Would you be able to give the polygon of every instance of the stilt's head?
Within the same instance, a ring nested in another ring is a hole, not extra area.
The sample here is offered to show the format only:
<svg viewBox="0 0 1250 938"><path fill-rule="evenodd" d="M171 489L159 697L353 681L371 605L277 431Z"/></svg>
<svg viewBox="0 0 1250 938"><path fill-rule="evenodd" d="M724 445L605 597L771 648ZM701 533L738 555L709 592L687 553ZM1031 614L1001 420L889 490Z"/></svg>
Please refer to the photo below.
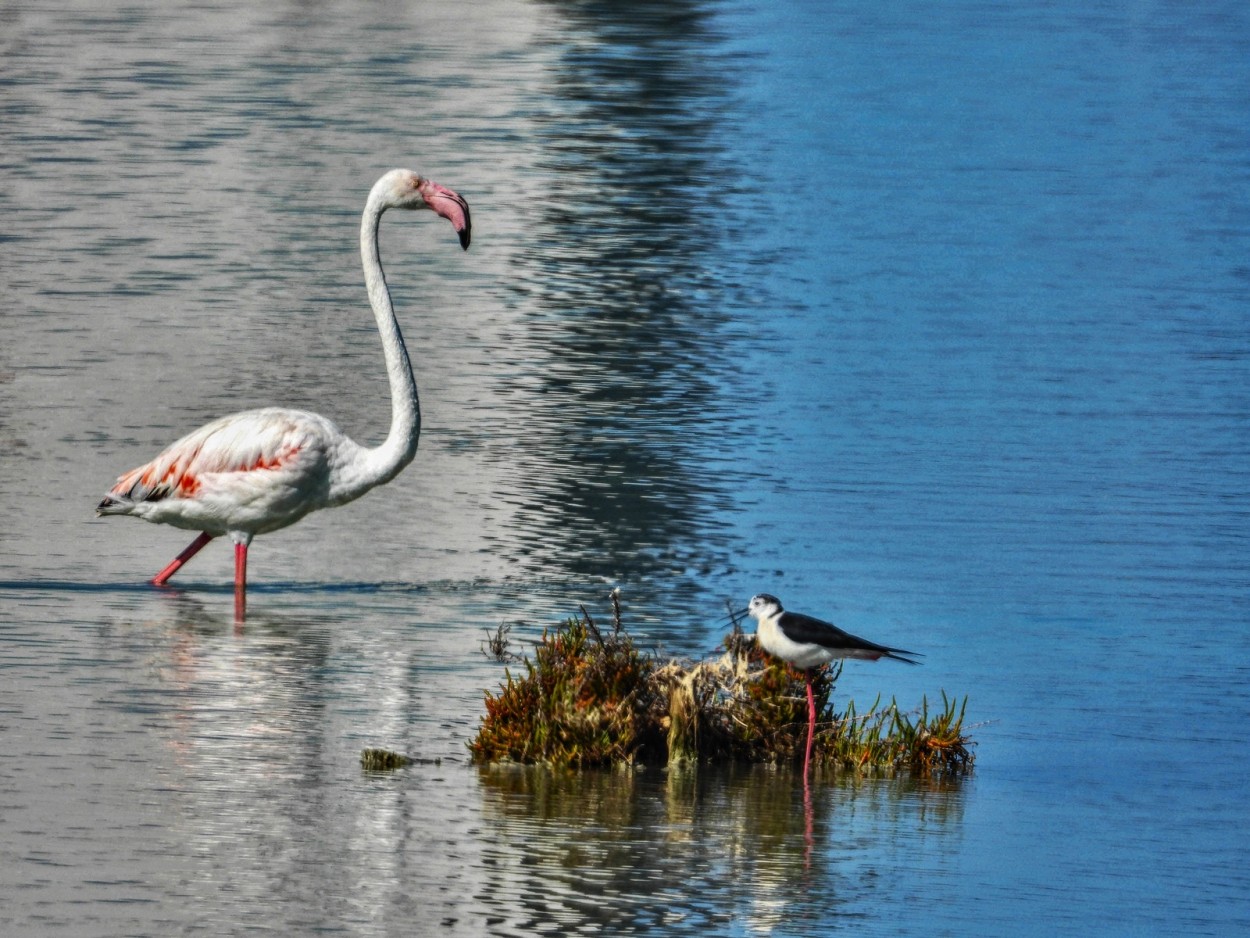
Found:
<svg viewBox="0 0 1250 938"><path fill-rule="evenodd" d="M747 608L748 614L758 620L774 616L783 611L782 603L775 597L769 594L756 594L750 601Z"/></svg>

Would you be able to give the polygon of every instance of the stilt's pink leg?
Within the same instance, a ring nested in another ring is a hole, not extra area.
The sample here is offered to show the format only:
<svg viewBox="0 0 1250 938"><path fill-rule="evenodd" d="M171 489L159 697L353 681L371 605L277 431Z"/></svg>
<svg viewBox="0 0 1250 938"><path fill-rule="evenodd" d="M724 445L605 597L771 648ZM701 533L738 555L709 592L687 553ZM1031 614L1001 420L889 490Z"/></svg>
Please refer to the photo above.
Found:
<svg viewBox="0 0 1250 938"><path fill-rule="evenodd" d="M814 726L816 719L816 708L812 683L811 672L809 671L806 676L806 684L809 714L809 726Z"/></svg>
<svg viewBox="0 0 1250 938"><path fill-rule="evenodd" d="M166 585L169 579L190 559L215 537L207 532L203 532L165 568L161 571L150 581L153 585L160 586Z"/></svg>
<svg viewBox="0 0 1250 938"><path fill-rule="evenodd" d="M806 674L806 682L809 711L809 723L805 754L804 773L805 780L809 771L812 753L814 737L814 728L816 720L816 711L810 669Z"/></svg>
<svg viewBox="0 0 1250 938"><path fill-rule="evenodd" d="M245 619L246 594L247 545L242 543L235 543L235 620L241 622Z"/></svg>

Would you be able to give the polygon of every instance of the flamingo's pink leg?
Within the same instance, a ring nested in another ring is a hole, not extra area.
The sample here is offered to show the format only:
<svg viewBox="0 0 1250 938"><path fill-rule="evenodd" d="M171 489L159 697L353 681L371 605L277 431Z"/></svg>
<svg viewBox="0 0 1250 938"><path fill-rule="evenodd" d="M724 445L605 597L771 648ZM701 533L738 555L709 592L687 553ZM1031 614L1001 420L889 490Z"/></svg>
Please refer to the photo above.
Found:
<svg viewBox="0 0 1250 938"><path fill-rule="evenodd" d="M235 543L235 620L241 622L245 619L246 594L247 543Z"/></svg>
<svg viewBox="0 0 1250 938"><path fill-rule="evenodd" d="M161 571L150 581L153 585L160 586L166 585L169 579L192 557L213 539L214 535L203 532L165 568Z"/></svg>

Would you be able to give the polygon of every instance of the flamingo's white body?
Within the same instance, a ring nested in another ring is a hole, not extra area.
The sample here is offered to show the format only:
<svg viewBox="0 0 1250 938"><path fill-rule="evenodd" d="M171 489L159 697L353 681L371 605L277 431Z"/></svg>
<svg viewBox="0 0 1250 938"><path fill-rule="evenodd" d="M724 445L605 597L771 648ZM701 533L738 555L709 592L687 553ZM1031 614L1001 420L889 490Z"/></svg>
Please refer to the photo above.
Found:
<svg viewBox="0 0 1250 938"><path fill-rule="evenodd" d="M98 514L130 514L148 521L202 532L199 537L152 581L160 585L213 537L228 534L236 546L236 614L243 617L247 548L254 536L289 526L313 510L341 505L394 478L415 456L421 424L415 381L380 262L378 231L382 214L389 208L431 209L451 222L464 248L469 246L471 226L468 205L455 193L408 170L392 170L375 183L366 202L361 229L361 251L367 289L382 339L392 398L392 423L386 440L376 448L362 447L344 434L330 419L310 412L277 408L254 410L220 418L176 441L150 462L122 475L97 508Z"/></svg>

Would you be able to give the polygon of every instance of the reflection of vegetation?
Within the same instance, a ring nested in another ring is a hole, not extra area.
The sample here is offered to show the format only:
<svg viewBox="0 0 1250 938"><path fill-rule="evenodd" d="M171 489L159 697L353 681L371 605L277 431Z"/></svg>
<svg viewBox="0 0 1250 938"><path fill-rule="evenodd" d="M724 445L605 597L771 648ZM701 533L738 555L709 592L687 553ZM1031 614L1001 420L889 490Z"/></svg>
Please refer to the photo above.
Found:
<svg viewBox="0 0 1250 938"><path fill-rule="evenodd" d="M725 642L725 652L718 660L695 663L663 662L637 649L617 618L612 631L605 636L585 612L551 633L545 631L532 660L524 659L525 675L508 673L498 694L486 693L486 714L471 748L475 762L547 763L559 766L629 765L634 763L733 762L787 762L802 756L807 734L804 676L768 656L736 628ZM832 767L879 772L906 771L921 779L969 772L974 760L971 740L962 732L966 705L942 694L943 708L931 714L927 697L918 713L901 712L893 701L882 708L879 697L866 714L858 714L852 701L841 715L832 709L829 699L840 669L819 671L812 680L819 713L812 760Z"/></svg>
<svg viewBox="0 0 1250 938"><path fill-rule="evenodd" d="M963 777L921 781L903 772L889 778L829 770L806 805L794 776L765 764L702 765L697 771L557 771L545 766L502 765L480 766L477 773L485 823L480 837L486 883L477 896L504 921L498 933L635 935L822 934L821 923L840 922L861 930L898 883L874 873L881 856L913 849L918 830L932 851L960 833L964 807ZM526 897L520 912L516 896Z"/></svg>

